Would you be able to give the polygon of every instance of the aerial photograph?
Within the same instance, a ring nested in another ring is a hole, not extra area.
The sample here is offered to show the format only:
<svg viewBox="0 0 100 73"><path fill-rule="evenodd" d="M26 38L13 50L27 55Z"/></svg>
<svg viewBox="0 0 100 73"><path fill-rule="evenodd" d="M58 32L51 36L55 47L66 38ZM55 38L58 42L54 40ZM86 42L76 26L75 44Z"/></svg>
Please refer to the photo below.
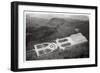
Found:
<svg viewBox="0 0 100 73"><path fill-rule="evenodd" d="M26 45L25 43L26 49L25 48L26 53L25 55L26 57L26 61L43 60L67 59L74 59L89 58L89 16L86 14L71 13L63 12L32 12L26 11L25 14L26 19L25 17L26 26L25 30L26 36L25 34L26 40Z"/></svg>

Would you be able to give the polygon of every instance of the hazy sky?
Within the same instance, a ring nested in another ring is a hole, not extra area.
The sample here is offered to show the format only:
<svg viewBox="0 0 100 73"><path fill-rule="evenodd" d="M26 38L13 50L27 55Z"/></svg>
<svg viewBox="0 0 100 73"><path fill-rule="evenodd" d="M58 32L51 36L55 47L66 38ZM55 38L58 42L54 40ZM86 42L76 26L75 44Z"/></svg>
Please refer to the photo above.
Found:
<svg viewBox="0 0 100 73"><path fill-rule="evenodd" d="M70 18L75 19L86 20L90 19L88 17L88 15L84 14L76 14L72 13L74 14L70 13L56 13L52 12L54 13L48 12L50 13L46 12L26 12L27 15L31 17L37 17L46 19L57 18L55 17L62 18Z"/></svg>

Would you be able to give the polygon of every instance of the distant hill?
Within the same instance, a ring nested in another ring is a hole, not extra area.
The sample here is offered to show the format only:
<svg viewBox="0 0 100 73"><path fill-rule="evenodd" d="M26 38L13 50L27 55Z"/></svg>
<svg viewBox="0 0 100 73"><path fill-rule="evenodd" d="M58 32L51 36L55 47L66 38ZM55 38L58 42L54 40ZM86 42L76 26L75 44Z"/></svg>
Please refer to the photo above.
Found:
<svg viewBox="0 0 100 73"><path fill-rule="evenodd" d="M75 23L85 23L83 22L90 21L88 19L84 20L86 19L82 20L82 19L68 18L55 18L57 17L49 19L48 18L46 19L47 18L37 17L31 17L27 16L26 19L26 26L29 27L34 27L47 26L54 26L54 27L58 24L63 24L63 23L67 25L68 26L72 26L76 25L75 26L78 24L75 25Z"/></svg>

